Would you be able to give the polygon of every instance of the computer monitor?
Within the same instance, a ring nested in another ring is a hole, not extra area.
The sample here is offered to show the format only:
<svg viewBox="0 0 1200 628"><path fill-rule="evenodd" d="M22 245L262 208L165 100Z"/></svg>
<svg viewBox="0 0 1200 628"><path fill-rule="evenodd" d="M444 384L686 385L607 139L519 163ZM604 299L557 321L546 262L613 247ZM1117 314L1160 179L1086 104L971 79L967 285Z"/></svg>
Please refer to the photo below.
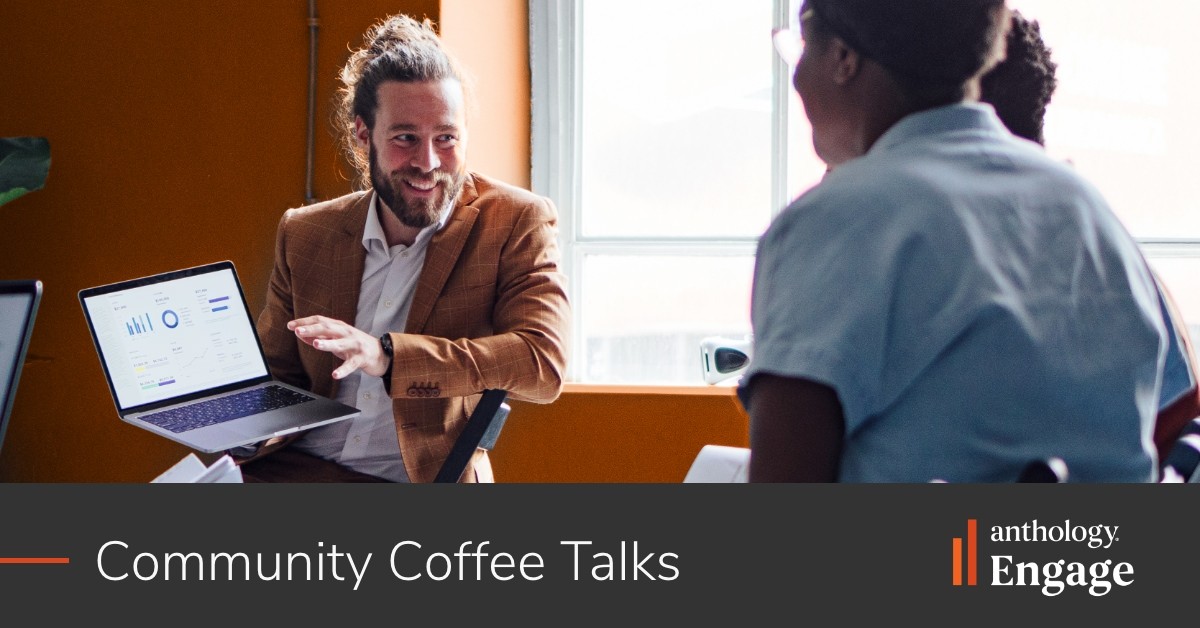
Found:
<svg viewBox="0 0 1200 628"><path fill-rule="evenodd" d="M36 280L20 281L0 281L0 447L3 442L32 331L35 317L42 293L42 283Z"/></svg>

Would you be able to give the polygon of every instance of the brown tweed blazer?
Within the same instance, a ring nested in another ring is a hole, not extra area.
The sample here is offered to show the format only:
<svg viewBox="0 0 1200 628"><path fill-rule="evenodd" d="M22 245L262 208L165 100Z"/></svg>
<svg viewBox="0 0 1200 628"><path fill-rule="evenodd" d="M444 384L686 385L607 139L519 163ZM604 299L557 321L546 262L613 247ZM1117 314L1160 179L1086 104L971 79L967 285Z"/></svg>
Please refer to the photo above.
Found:
<svg viewBox="0 0 1200 628"><path fill-rule="evenodd" d="M430 241L405 330L392 333L394 353L390 391L400 448L409 478L416 483L433 480L484 389L504 389L515 399L544 403L552 402L561 391L566 358L569 308L558 263L556 212L550 200L471 172L446 224ZM284 213L278 228L274 266L269 284L266 305L256 325L274 376L327 397L337 393L331 373L341 361L331 354L316 350L299 341L285 326L288 321L314 314L354 323L365 255L361 241L372 195L361 192ZM486 453L480 450L472 461L475 473L464 473L464 481L493 481Z"/></svg>

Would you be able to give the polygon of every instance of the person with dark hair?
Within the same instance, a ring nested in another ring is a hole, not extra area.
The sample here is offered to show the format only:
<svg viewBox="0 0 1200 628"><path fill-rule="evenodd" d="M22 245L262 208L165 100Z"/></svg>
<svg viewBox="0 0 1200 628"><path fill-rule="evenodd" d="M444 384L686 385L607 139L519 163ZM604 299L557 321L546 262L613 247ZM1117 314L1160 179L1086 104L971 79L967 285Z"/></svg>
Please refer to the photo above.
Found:
<svg viewBox="0 0 1200 628"><path fill-rule="evenodd" d="M792 77L812 126L815 151L835 169L776 218L759 242L752 301L755 352L738 393L750 416L750 481L953 482L1014 481L1029 462L1058 456L1067 462L1073 481L1148 481L1156 477L1150 441L1166 341L1152 277L1135 244L1097 191L1068 167L1006 131L991 107L977 103L981 79L1002 57L1010 13L1002 0L805 0L800 17L804 48Z"/></svg>
<svg viewBox="0 0 1200 628"><path fill-rule="evenodd" d="M1046 111L1058 84L1056 75L1057 64L1052 60L1051 50L1043 40L1038 22L1027 19L1017 11L1012 11L1006 58L981 80L981 102L992 105L1001 121L1014 135L1045 146L1044 125ZM1153 437L1160 465L1164 463L1170 450L1190 420L1200 415L1200 388L1196 371L1196 359L1186 324L1166 287L1156 275L1155 281L1159 294L1159 304L1168 339L1168 347L1162 374L1158 412Z"/></svg>
<svg viewBox="0 0 1200 628"><path fill-rule="evenodd" d="M1001 121L1014 135L1045 145L1044 122L1047 107L1057 87L1056 70L1058 65L1051 59L1051 51L1043 41L1038 22L1029 20L1014 9L1006 42L1006 58L982 78L980 101L992 105Z"/></svg>
<svg viewBox="0 0 1200 628"><path fill-rule="evenodd" d="M543 403L555 400L563 385L569 312L559 260L555 209L549 200L467 170L464 77L430 25L399 14L374 26L343 68L338 117L344 145L365 190L284 213L280 222L266 305L256 325L273 374L280 379L360 408L361 416L241 452L243 476L249 481L431 481L437 474L483 390L504 389L514 398ZM479 449L462 481L492 481L492 472L485 451Z"/></svg>

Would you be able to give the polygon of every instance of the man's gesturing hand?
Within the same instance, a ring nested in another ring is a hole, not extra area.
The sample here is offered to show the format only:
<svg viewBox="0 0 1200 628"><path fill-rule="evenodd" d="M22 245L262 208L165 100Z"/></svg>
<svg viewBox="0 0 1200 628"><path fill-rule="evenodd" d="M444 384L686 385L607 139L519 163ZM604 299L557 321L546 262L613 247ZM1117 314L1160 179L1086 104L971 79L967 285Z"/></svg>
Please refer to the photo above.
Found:
<svg viewBox="0 0 1200 628"><path fill-rule="evenodd" d="M332 372L332 377L336 380L340 380L360 369L366 374L377 377L382 376L387 370L389 359L383 352L378 339L344 322L322 316L312 316L291 321L287 325L288 329L293 330L298 338L318 350L329 352L343 360L342 364Z"/></svg>

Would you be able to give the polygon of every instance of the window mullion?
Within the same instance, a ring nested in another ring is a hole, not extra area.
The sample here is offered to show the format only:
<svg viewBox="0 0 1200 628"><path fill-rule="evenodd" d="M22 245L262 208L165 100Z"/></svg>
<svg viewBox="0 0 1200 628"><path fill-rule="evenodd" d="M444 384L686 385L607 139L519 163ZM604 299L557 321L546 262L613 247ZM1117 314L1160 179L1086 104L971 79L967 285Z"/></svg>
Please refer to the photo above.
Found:
<svg viewBox="0 0 1200 628"><path fill-rule="evenodd" d="M709 257L734 256L753 256L756 251L757 243L752 241L692 241L684 242L664 240L608 240L604 241L587 241L576 243L575 249L584 255L661 256L686 256Z"/></svg>
<svg viewBox="0 0 1200 628"><path fill-rule="evenodd" d="M788 65L777 55L773 55L772 110L772 133L771 142L772 160L771 194L772 216L776 215L791 202L789 191L789 177L788 150L790 133L788 117L791 84ZM791 0L773 0L773 28L787 28L790 24Z"/></svg>
<svg viewBox="0 0 1200 628"><path fill-rule="evenodd" d="M577 0L529 0L531 85L531 186L534 192L550 198L558 208L561 269L567 279L568 298L573 305L581 302L583 286L580 268L581 256L576 247L581 231L581 127L581 70L582 64L580 16L581 8ZM583 348L580 330L581 317L577 306L572 312L572 336L570 343L574 359L569 361L567 378L577 380Z"/></svg>
<svg viewBox="0 0 1200 628"><path fill-rule="evenodd" d="M1153 257L1200 257L1200 239L1171 239L1149 238L1140 238L1137 243L1147 255Z"/></svg>

